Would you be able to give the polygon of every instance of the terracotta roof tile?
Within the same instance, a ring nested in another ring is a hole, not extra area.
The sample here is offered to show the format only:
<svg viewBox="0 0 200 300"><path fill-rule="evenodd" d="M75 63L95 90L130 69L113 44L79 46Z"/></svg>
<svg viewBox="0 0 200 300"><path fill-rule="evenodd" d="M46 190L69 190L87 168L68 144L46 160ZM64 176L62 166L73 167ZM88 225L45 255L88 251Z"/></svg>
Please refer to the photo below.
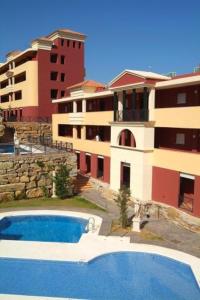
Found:
<svg viewBox="0 0 200 300"><path fill-rule="evenodd" d="M69 87L68 88L68 89L72 89L80 87L91 87L102 88L100 87L104 88L105 86L104 84L97 82L93 80L86 80L84 81L83 81L79 83L73 85Z"/></svg>

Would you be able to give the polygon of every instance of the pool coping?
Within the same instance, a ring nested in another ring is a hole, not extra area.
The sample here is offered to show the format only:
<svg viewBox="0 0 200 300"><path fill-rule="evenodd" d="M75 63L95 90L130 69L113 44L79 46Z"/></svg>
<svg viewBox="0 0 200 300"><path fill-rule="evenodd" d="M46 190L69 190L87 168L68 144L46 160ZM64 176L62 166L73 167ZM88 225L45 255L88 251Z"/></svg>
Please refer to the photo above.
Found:
<svg viewBox="0 0 200 300"><path fill-rule="evenodd" d="M163 256L189 265L193 273L197 283L200 289L200 258L191 255L180 251L159 246L144 244L130 243L130 237L107 236L99 235L99 233L102 223L102 218L93 214L84 213L82 212L54 210L24 210L22 211L10 211L1 213L0 219L6 216L33 215L52 215L71 216L79 218L84 218L88 219L94 217L96 226L94 230L89 231L87 234L83 234L79 242L77 243L60 243L40 242L0 240L0 257L5 258L28 259L33 259L55 261L71 261L88 262L99 256L110 253L121 252L137 252L155 254ZM26 299L20 296L12 298L12 295L0 295L0 299L9 300ZM33 297L29 299L58 299L51 297ZM62 298L66 300L70 298Z"/></svg>

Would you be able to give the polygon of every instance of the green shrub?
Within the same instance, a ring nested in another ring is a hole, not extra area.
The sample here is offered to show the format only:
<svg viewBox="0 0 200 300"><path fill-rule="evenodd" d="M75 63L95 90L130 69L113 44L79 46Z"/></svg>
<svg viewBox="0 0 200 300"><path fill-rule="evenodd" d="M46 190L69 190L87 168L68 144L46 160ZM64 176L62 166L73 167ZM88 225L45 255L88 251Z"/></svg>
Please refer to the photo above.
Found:
<svg viewBox="0 0 200 300"><path fill-rule="evenodd" d="M131 195L130 191L127 187L123 186L119 191L119 192L116 199L115 200L120 210L120 221L122 228L126 228L128 223L128 202L130 199L130 195Z"/></svg>
<svg viewBox="0 0 200 300"><path fill-rule="evenodd" d="M43 161L38 161L36 162L37 164L40 168L44 168L45 165Z"/></svg>
<svg viewBox="0 0 200 300"><path fill-rule="evenodd" d="M56 173L54 178L53 179L54 183L55 181L55 191L57 196L62 199L66 198L67 196L71 196L72 194L72 187L71 180L69 176L69 171L70 171L65 165L61 165L57 172Z"/></svg>

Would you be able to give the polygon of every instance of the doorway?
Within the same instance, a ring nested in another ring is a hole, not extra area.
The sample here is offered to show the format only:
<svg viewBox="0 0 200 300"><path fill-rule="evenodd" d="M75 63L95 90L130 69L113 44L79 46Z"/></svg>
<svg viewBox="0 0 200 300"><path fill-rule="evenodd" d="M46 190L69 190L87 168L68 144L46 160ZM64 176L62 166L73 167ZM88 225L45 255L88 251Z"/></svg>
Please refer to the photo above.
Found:
<svg viewBox="0 0 200 300"><path fill-rule="evenodd" d="M192 212L193 210L194 192L194 182L195 182L193 177L192 175L190 179L188 174L188 177L180 177L180 186L179 203L179 207L185 210Z"/></svg>
<svg viewBox="0 0 200 300"><path fill-rule="evenodd" d="M86 154L86 173L89 174L91 173L91 155L90 154Z"/></svg>
<svg viewBox="0 0 200 300"><path fill-rule="evenodd" d="M80 152L76 152L77 160L77 169L79 172L80 168Z"/></svg>
<svg viewBox="0 0 200 300"><path fill-rule="evenodd" d="M121 162L121 189L124 186L128 188L130 188L130 164L128 163Z"/></svg>
<svg viewBox="0 0 200 300"><path fill-rule="evenodd" d="M104 169L104 161L103 157L98 157L98 161L97 168L98 168L97 171L97 178L102 179L103 181Z"/></svg>

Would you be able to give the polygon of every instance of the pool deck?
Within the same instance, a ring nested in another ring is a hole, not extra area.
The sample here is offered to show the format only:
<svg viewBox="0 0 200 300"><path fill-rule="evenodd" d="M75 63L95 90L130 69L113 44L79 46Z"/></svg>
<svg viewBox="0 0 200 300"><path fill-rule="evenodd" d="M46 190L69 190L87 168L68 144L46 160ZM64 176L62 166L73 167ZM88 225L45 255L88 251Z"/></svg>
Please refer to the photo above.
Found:
<svg viewBox="0 0 200 300"><path fill-rule="evenodd" d="M93 215L86 213L75 212L56 210L29 210L25 211L6 212L1 213L1 218L12 215L24 215L22 214L31 215L37 214L45 215L43 214L52 215L63 215L80 217L84 217L88 219L92 216L95 218L95 228L90 230L89 232L83 235L78 243L62 243L40 242L0 240L0 257L6 258L31 259L62 261L69 261L88 262L96 257L107 253L124 251L141 252L151 253L165 256L169 258L174 259L187 264L190 265L197 282L200 287L200 259L192 255L172 249L139 243L130 243L130 237L110 236L104 236L99 234L102 220L99 216Z"/></svg>
<svg viewBox="0 0 200 300"><path fill-rule="evenodd" d="M90 217L92 214L95 218L96 229L82 235L79 243L74 244L38 242L12 241L0 240L0 257L10 258L29 259L64 261L72 261L87 262L100 255L112 252L127 251L152 253L165 256L190 265L199 286L200 288L200 234L191 232L163 218L156 221L148 222L145 226L145 228L157 235L162 237L162 239L147 239L138 233L130 232L124 232L120 233L111 229L112 220L119 218L119 212L116 204L105 199L96 197L96 193L94 192L95 201L91 201L106 208L107 212L85 209L68 209L52 207L45 209L47 214L75 215L78 217ZM3 217L4 213L12 215L17 214L23 214L27 211L32 214L44 213L44 209L38 208L31 209L14 209L16 210L8 209L0 210L0 216ZM5 300L18 300L30 299L39 300L58 299L56 298L23 296L13 295L4 295L0 294L0 299ZM68 299L66 298L58 298L61 299Z"/></svg>

